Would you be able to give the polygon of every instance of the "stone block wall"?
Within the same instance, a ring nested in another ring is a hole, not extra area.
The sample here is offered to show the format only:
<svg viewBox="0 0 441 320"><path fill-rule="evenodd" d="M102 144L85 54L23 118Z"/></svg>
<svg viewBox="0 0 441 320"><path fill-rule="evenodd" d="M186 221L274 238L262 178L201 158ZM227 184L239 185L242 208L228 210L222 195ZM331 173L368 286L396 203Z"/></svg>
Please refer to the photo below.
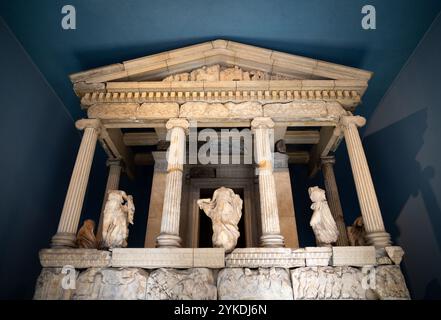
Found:
<svg viewBox="0 0 441 320"><path fill-rule="evenodd" d="M245 299L249 300L262 299L289 300L354 299L358 300L377 299L410 299L404 278L398 265L380 265L368 269L360 267L338 266L319 266L291 268L224 268L220 269L198 268L179 269L165 268L150 270L139 268L118 268L110 267L82 269L76 273L75 289L65 290L61 286L64 276L59 268L43 268L37 282L34 299L50 299L54 300L67 299L80 300L87 299L110 300L237 300Z"/></svg>

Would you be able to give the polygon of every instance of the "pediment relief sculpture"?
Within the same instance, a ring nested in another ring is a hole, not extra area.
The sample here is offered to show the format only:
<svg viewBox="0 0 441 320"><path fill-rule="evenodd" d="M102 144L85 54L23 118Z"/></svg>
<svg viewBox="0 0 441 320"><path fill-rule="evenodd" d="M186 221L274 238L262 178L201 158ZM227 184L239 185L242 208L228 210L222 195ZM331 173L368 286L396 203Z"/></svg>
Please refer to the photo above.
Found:
<svg viewBox="0 0 441 320"><path fill-rule="evenodd" d="M250 70L246 71L238 66L223 66L216 64L217 65L205 66L192 70L193 71L170 75L163 79L163 81L234 81L267 80L289 80L293 78L276 74L272 74L258 70Z"/></svg>

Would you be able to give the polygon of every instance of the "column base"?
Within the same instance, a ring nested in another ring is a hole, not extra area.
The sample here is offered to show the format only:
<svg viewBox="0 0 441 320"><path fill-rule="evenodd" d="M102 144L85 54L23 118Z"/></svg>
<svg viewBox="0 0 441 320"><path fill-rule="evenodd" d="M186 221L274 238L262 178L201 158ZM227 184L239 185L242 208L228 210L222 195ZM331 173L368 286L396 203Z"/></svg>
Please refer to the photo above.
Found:
<svg viewBox="0 0 441 320"><path fill-rule="evenodd" d="M386 232L382 231L378 232L373 232L367 233L365 237L366 237L367 243L376 247L377 248L383 248L391 245L391 241L390 234Z"/></svg>
<svg viewBox="0 0 441 320"><path fill-rule="evenodd" d="M52 238L51 243L51 247L54 248L72 248L76 247L76 235L73 233L61 232L57 232Z"/></svg>
<svg viewBox="0 0 441 320"><path fill-rule="evenodd" d="M260 237L260 243L262 247L283 247L285 246L284 242L284 238L282 235L278 234L265 234Z"/></svg>
<svg viewBox="0 0 441 320"><path fill-rule="evenodd" d="M177 235L164 233L160 233L158 237L156 239L156 247L161 248L180 248L181 246L182 239Z"/></svg>

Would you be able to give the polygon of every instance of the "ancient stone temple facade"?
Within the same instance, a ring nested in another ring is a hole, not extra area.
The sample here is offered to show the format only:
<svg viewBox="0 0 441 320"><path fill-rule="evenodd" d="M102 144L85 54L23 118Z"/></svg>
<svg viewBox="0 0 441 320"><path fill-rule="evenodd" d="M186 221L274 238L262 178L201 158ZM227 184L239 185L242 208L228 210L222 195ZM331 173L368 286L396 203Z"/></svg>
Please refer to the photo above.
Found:
<svg viewBox="0 0 441 320"><path fill-rule="evenodd" d="M385 227L358 129L365 124L365 119L356 115L356 109L367 89L371 72L224 40L216 40L74 74L69 77L88 117L75 123L83 135L57 230L48 249L41 249L39 257L43 269L37 281L34 299L410 299L400 267L403 250L393 245ZM310 175L323 174L325 186L310 190L312 204L310 212L300 213L311 215L311 225L316 236L317 247L300 248L297 234L297 226L291 180L288 164L308 165ZM121 174L134 178L136 166L154 165L148 216L146 227L145 248L131 248L127 236L136 213L131 196L118 188ZM335 152L343 139L346 143L362 216L351 228L346 226L333 168ZM94 153L98 142L108 156L108 177L99 221L79 226Z"/></svg>

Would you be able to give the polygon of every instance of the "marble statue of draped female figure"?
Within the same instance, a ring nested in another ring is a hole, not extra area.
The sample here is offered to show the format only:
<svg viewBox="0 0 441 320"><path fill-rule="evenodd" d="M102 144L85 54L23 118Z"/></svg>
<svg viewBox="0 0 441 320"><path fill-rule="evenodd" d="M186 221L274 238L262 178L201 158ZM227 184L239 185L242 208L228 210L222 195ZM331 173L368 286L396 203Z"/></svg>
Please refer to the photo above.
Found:
<svg viewBox="0 0 441 320"><path fill-rule="evenodd" d="M213 247L224 247L226 252L231 252L235 247L240 234L238 227L238 224L242 215L242 206L243 202L239 195L235 194L232 189L221 187L214 192L212 199L200 199L196 202L199 206L212 221L213 235L212 237Z"/></svg>
<svg viewBox="0 0 441 320"><path fill-rule="evenodd" d="M315 186L308 189L309 195L312 202L311 209L313 210L313 214L311 218L310 223L315 235L317 244L319 246L329 246L333 243L336 242L339 234L337 226L335 221L332 215L328 204L326 200L325 191L319 187Z"/></svg>
<svg viewBox="0 0 441 320"><path fill-rule="evenodd" d="M104 210L104 214L102 236L102 242L100 245L101 248L114 248L127 247L127 240L129 232L128 228L129 224L133 224L133 221L135 209L133 201L133 197L120 190L110 190L108 193L108 198Z"/></svg>

